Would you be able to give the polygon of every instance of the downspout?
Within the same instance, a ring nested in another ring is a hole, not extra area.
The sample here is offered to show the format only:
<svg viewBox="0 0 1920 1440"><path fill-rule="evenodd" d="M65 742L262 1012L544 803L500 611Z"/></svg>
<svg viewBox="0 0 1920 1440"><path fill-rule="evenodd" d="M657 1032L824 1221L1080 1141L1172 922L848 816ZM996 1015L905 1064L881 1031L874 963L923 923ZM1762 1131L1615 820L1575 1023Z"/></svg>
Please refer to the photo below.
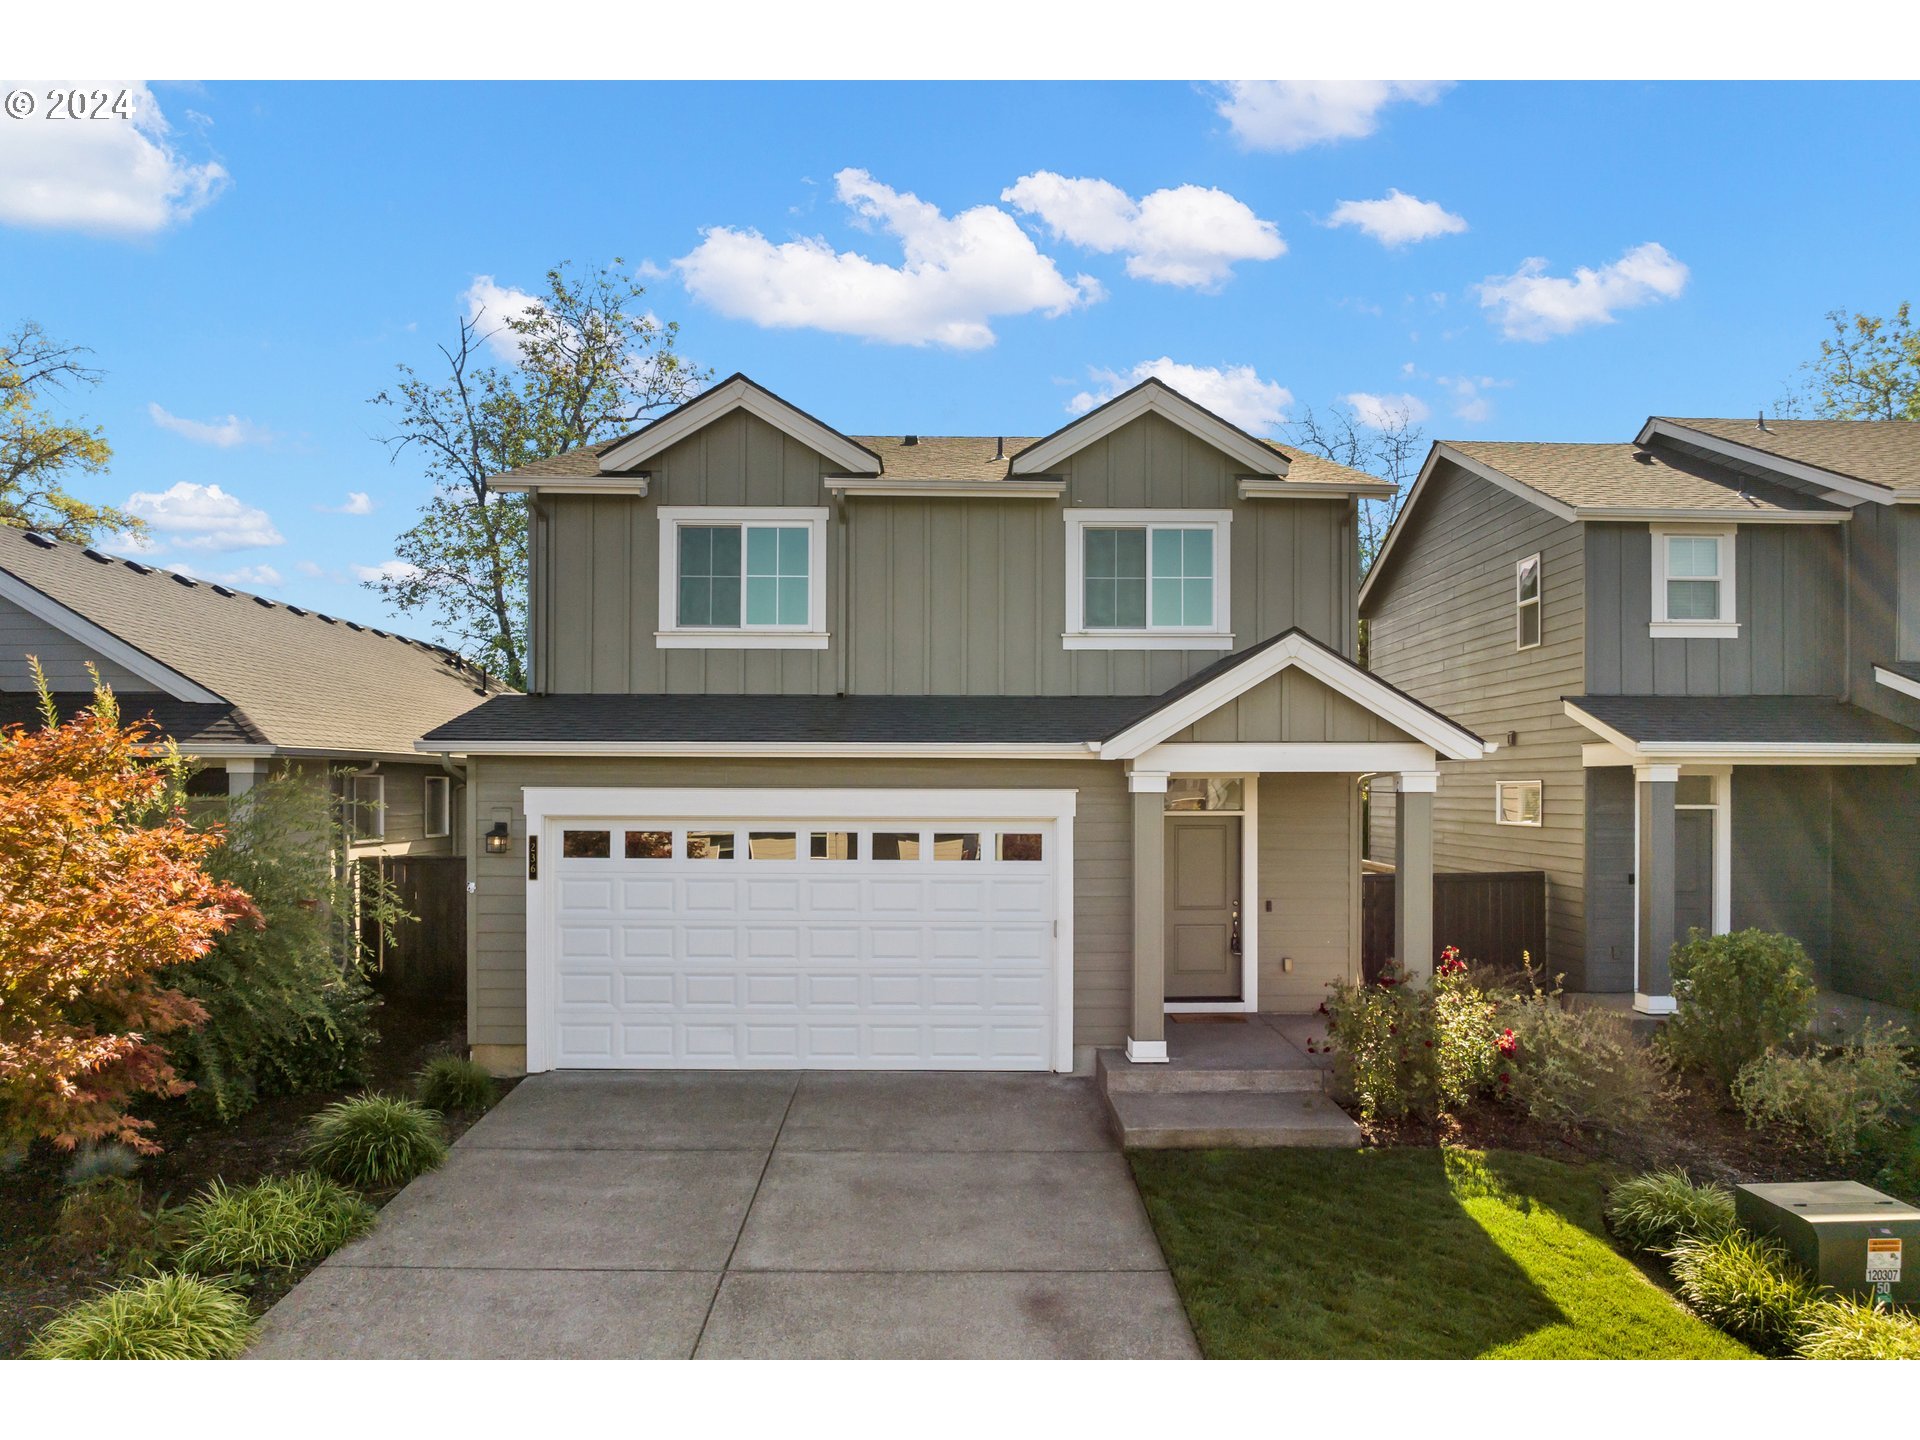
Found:
<svg viewBox="0 0 1920 1440"><path fill-rule="evenodd" d="M1840 698L1844 704L1850 702L1853 676L1852 667L1853 592L1854 586L1852 544L1852 523L1838 526L1842 534L1843 564L1843 674Z"/></svg>

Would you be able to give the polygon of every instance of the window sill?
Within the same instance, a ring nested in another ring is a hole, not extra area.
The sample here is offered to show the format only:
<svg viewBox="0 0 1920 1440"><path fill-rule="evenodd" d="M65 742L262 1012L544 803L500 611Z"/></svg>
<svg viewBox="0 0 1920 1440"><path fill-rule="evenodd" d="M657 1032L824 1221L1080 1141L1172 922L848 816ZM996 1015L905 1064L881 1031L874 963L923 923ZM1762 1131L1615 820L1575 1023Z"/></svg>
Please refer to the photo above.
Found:
<svg viewBox="0 0 1920 1440"><path fill-rule="evenodd" d="M1063 649L1070 650L1162 651L1167 650L1208 651L1228 651L1234 649L1233 635L1214 632L1202 633L1185 633L1158 631L1102 631L1095 632L1064 633L1062 639Z"/></svg>
<svg viewBox="0 0 1920 1440"><path fill-rule="evenodd" d="M1716 639L1737 639L1739 632L1739 622L1677 621L1652 621L1649 631L1651 638Z"/></svg>
<svg viewBox="0 0 1920 1440"><path fill-rule="evenodd" d="M655 633L656 648L665 649L787 649L822 650L829 648L830 635L824 632L722 630L704 631L681 630Z"/></svg>

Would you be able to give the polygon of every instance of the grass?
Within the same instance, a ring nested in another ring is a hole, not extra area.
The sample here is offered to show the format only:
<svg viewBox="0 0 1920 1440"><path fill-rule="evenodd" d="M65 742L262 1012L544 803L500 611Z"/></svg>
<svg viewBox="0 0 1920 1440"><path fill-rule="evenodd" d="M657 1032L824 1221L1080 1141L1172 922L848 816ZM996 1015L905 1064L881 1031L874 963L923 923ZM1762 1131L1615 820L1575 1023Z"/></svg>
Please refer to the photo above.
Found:
<svg viewBox="0 0 1920 1440"><path fill-rule="evenodd" d="M307 1173L264 1179L250 1186L231 1188L217 1180L183 1209L179 1218L183 1241L177 1261L185 1271L208 1275L237 1274L273 1268L291 1269L320 1259L372 1227L377 1212L359 1196L322 1176Z"/></svg>
<svg viewBox="0 0 1920 1440"><path fill-rule="evenodd" d="M449 1148L441 1115L406 1099L370 1093L329 1105L311 1120L306 1156L316 1170L342 1183L370 1190L395 1188L442 1164Z"/></svg>
<svg viewBox="0 0 1920 1440"><path fill-rule="evenodd" d="M1410 1148L1338 1152L1303 1150L1135 1152L1133 1169L1203 1353L1212 1358L1737 1358L1752 1353L1694 1316L1609 1243L1602 1213L1605 1185L1600 1169L1512 1153Z"/></svg>
<svg viewBox="0 0 1920 1440"><path fill-rule="evenodd" d="M443 1055L430 1060L420 1069L415 1078L416 1099L426 1108L444 1114L485 1111L493 1103L496 1088L491 1072L470 1060L456 1055Z"/></svg>
<svg viewBox="0 0 1920 1440"><path fill-rule="evenodd" d="M26 1350L29 1359L227 1359L237 1357L250 1341L254 1327L245 1300L234 1292L194 1277L170 1273L127 1284L68 1309L49 1323Z"/></svg>

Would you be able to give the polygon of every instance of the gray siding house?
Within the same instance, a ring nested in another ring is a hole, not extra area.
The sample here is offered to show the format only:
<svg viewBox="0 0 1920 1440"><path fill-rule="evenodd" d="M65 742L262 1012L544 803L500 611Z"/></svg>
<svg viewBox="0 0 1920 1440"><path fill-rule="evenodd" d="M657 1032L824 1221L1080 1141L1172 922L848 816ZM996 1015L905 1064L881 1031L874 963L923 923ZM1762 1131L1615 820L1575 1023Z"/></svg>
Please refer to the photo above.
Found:
<svg viewBox="0 0 1920 1440"><path fill-rule="evenodd" d="M497 476L493 488L530 496L532 694L491 698L418 742L469 777L469 1027L475 1056L499 1071L610 1067L1071 1069L1112 1045L1140 1064L1167 1059L1167 1012L1312 1011L1331 980L1359 973L1360 777L1393 776L1408 792L1401 825L1416 880L1437 763L1482 754L1476 735L1356 666L1357 503L1392 487L1249 435L1154 381L1042 438L846 435L738 375L626 437ZM1404 954L1429 954L1431 894L1410 883L1398 918Z"/></svg>
<svg viewBox="0 0 1920 1440"><path fill-rule="evenodd" d="M1666 957L1688 931L1760 927L1792 933L1806 945L1827 987L1909 1005L1920 992L1920 690L1920 426L1910 423L1652 418L1631 444L1437 443L1360 592L1372 671L1487 736L1501 748L1472 768L1442 761L1435 805L1434 862L1442 871L1544 870L1548 878L1548 968L1575 990L1630 993L1648 1014L1671 1009ZM1392 854L1393 798L1375 800L1372 854Z"/></svg>

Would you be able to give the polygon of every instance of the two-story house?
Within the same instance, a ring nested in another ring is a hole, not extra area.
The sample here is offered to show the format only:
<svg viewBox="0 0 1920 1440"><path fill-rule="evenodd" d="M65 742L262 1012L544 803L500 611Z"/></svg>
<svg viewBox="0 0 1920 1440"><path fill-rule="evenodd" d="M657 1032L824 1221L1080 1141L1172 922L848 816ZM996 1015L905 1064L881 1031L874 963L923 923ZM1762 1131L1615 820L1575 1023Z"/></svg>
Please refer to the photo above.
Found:
<svg viewBox="0 0 1920 1440"><path fill-rule="evenodd" d="M1920 984L1920 592L1920 425L1909 423L1653 418L1630 444L1437 443L1360 591L1373 671L1500 743L1498 754L1472 769L1443 762L1435 810L1434 863L1450 871L1546 870L1549 896L1548 966L1577 991L1632 992L1643 1013L1671 1010L1668 954L1691 931L1763 927L1799 937L1831 989L1911 1004ZM1375 854L1391 853L1392 796L1375 802Z"/></svg>
<svg viewBox="0 0 1920 1440"><path fill-rule="evenodd" d="M1362 776L1387 777L1403 787L1400 953L1431 958L1431 889L1418 884L1437 763L1482 754L1478 736L1356 666L1357 504L1390 486L1250 435L1154 381L1042 438L846 435L738 375L622 439L554 457L492 481L530 502L532 694L492 698L419 742L465 769L471 794L470 1035L476 1057L496 1068L707 1067L1066 1070L1115 1045L1139 1063L1166 1059L1168 1011L1313 1010L1332 980L1358 972Z"/></svg>

